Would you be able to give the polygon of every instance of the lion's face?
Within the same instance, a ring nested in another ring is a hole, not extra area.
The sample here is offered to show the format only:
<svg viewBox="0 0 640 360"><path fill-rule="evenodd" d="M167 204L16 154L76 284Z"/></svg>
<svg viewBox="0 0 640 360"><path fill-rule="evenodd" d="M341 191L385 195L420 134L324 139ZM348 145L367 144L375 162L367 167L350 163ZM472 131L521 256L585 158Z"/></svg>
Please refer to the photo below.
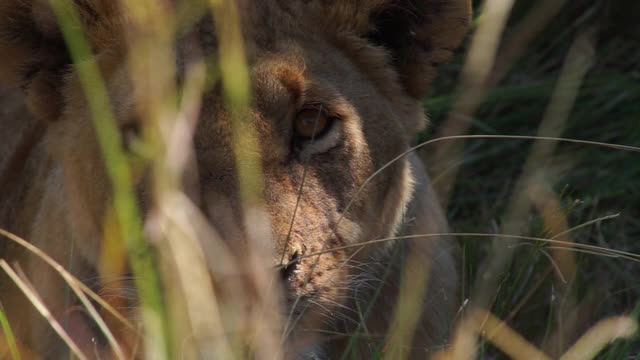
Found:
<svg viewBox="0 0 640 360"><path fill-rule="evenodd" d="M321 318L328 316L345 301L349 288L362 270L352 264L365 260L377 247L351 248L329 252L319 257L307 255L391 236L400 222L402 211L410 198L412 178L405 158L396 161L366 184L366 180L395 157L407 149L412 131L406 124L419 124L424 120L420 105L412 102L397 104L384 92L399 86L393 72L382 73L383 82L370 78L356 62L358 54L329 42L318 34L317 39L297 38L293 33L291 38L274 39L268 49L255 45L250 67L255 101L250 110L250 124L257 132L264 188L264 202L272 228L274 266L291 263L281 270L290 304L300 297L295 311L299 312L311 305L308 314ZM231 120L218 86L205 93L193 143L198 182L190 192L216 230L228 242L240 241L245 231L235 164ZM78 233L85 232L86 239L99 239L105 206L111 197L108 177L102 166L101 154L95 138L90 112L83 100L70 106L64 116L52 125L57 136L50 138L60 158L65 159L67 184L73 211L72 220ZM124 85L127 73L125 60L108 60L116 63L111 74L105 74L112 96L121 106L116 112L124 137L128 137L136 114L135 103L123 100L133 98L130 87ZM81 99L79 83L71 82L66 97ZM386 57L377 49L370 49L380 60L378 67L383 68ZM98 247L86 250L88 255L97 260ZM85 245L99 244L95 241Z"/></svg>
<svg viewBox="0 0 640 360"><path fill-rule="evenodd" d="M445 59L463 34L468 10L464 1L424 1L425 5L412 1L381 1L348 1L332 4L316 1L240 2L253 96L247 121L257 134L263 181L263 198L271 226L273 266L278 266L290 312L300 318L300 328L318 329L348 302L349 293L367 267L359 265L385 251L385 246L354 247L350 245L395 235L412 192L412 176L406 158L390 161L408 149L411 139L423 125L424 117L419 99L433 74L433 67ZM106 208L112 198L110 183L104 167L89 110L77 72L71 67L57 86L63 106L59 117L51 122L47 140L55 156L63 165L72 228L82 253L91 261L98 261ZM231 117L219 84L209 86L202 97L193 143L192 179L185 184L190 195L222 238L230 243L240 240L246 233L234 152ZM123 44L101 43L96 58L103 73L119 126L125 139L139 126L135 90L130 79L130 70ZM204 20L196 25L189 39L204 56L216 53L213 27ZM176 53L180 60L192 57L193 46L181 46L179 40ZM137 185L143 203L152 191L141 176ZM456 21L450 29L441 24Z"/></svg>

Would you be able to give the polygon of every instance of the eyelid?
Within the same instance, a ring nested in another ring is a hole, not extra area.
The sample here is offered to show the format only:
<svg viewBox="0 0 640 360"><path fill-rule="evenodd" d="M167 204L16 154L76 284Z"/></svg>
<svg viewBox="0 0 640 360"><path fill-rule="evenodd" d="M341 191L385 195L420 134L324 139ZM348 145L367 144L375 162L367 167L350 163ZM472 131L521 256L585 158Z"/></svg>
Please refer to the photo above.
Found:
<svg viewBox="0 0 640 360"><path fill-rule="evenodd" d="M338 120L342 119L342 116L334 112L331 108L327 106L322 103L307 103L303 105L302 105L296 113L297 114L303 111L308 110L316 110L322 112L326 116L329 118L333 119Z"/></svg>

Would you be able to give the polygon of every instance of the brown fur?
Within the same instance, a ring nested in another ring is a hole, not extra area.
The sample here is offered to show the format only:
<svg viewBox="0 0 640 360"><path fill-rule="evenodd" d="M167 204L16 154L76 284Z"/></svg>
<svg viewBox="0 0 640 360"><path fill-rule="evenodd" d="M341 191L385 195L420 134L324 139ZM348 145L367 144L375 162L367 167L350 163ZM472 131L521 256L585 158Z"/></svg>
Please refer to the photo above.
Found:
<svg viewBox="0 0 640 360"><path fill-rule="evenodd" d="M446 222L420 162L414 156L397 161L369 183L345 213L347 204L370 175L406 149L425 121L420 102L439 64L447 60L464 35L469 22L470 3L466 0L268 0L239 0L239 6L252 76L254 98L251 122L258 132L264 181L264 199L271 223L276 255L286 250L285 259L333 248L401 234L419 234L446 231ZM25 104L16 98L16 89L2 93L1 107L17 107L21 110L5 110L0 119L0 142L9 149L0 156L0 226L28 239L84 280L97 275L105 214L111 191L83 92L52 13L44 0L0 0L0 80L9 88L21 88ZM321 330L310 334L317 345L306 352L322 356L339 356L349 339L323 339L321 331L353 332L356 302L365 303L372 295L371 286L383 289L366 324L367 331L383 335L388 331L402 274L402 260L411 254L422 254L431 264L429 287L411 353L419 357L445 343L456 307L455 247L449 240L428 238L365 247L354 256L354 249L334 251L318 258L308 257L294 263L285 280L288 300L301 296L307 309L298 328ZM217 86L205 93L194 144L199 186L193 192L207 218L224 239L230 242L244 233L233 154L230 120ZM128 73L122 29L127 27L126 11L118 8L116 1L75 0L106 82L118 122L123 124L137 117ZM296 113L307 104L319 104L337 119L330 136L335 138L329 149L315 151L312 144L303 147L310 160L290 242L285 244L304 170L303 155L292 147L292 121ZM0 299L22 341L37 352L57 355L56 341L45 324L34 315L33 327L23 320L29 305L4 276L0 282ZM57 317L67 312L61 280L44 266L1 240L0 257L21 263ZM194 57L215 52L212 27L205 18L184 36L196 45L178 45L178 65ZM358 350L364 359L380 340L357 342ZM380 283L387 263L395 269L384 283ZM310 333L297 330L292 343L303 340ZM28 107L34 117L27 116L23 108Z"/></svg>

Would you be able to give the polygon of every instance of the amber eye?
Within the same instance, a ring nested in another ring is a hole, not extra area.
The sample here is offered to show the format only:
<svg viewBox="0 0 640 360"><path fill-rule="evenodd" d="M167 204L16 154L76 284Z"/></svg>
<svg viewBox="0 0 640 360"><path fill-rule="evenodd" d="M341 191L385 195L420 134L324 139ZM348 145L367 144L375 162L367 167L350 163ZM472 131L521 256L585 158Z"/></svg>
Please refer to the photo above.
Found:
<svg viewBox="0 0 640 360"><path fill-rule="evenodd" d="M295 135L302 140L312 139L317 139L325 133L329 128L331 124L331 119L322 111L318 109L306 109L299 112L296 117L294 125Z"/></svg>

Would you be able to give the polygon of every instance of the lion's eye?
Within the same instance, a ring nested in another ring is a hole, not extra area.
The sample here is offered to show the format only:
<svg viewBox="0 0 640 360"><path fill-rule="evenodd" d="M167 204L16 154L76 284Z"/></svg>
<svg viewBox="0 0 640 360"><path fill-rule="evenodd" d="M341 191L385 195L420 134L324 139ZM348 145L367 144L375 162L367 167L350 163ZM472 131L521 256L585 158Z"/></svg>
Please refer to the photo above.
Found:
<svg viewBox="0 0 640 360"><path fill-rule="evenodd" d="M304 109L297 114L294 124L295 136L301 140L318 139L327 132L327 130L331 127L332 119L320 109Z"/></svg>

